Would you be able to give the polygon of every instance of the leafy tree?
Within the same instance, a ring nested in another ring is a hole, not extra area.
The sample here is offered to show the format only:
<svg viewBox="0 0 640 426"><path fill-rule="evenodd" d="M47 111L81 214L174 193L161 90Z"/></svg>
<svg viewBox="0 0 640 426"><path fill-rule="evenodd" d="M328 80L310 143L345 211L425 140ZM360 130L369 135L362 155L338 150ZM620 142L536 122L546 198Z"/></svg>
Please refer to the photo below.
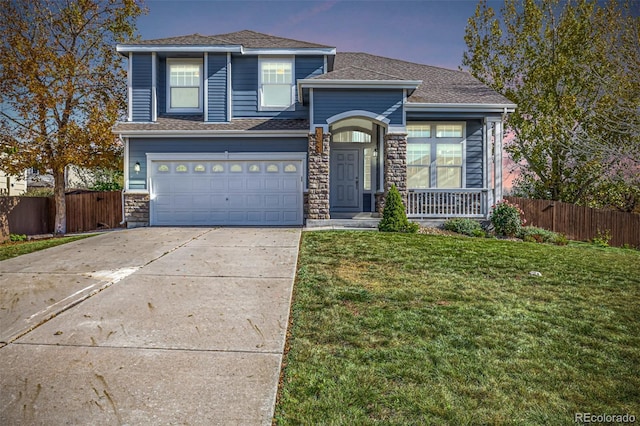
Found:
<svg viewBox="0 0 640 426"><path fill-rule="evenodd" d="M66 233L64 172L67 166L73 164L89 167L112 165L122 148L110 130L126 104L126 75L114 44L133 38L135 30L135 19L144 11L136 0L0 0L0 102L3 106L0 116L0 143L3 154L0 158L0 168L14 175L31 166L53 173L56 206L55 233Z"/></svg>
<svg viewBox="0 0 640 426"><path fill-rule="evenodd" d="M628 4L612 1L604 5L595 0L506 0L499 16L482 0L468 23L465 38L468 48L463 57L463 65L476 77L518 105L517 111L508 118L507 126L513 135L513 141L505 147L515 162L523 165L515 190L520 195L596 206L609 205L630 211L640 200L638 189L640 182L640 78L640 18L630 13Z"/></svg>
<svg viewBox="0 0 640 426"><path fill-rule="evenodd" d="M383 217L378 226L378 230L385 232L397 232L414 233L418 231L419 227L418 223L410 222L407 218L404 205L400 193L394 184L392 186L387 195L383 210Z"/></svg>

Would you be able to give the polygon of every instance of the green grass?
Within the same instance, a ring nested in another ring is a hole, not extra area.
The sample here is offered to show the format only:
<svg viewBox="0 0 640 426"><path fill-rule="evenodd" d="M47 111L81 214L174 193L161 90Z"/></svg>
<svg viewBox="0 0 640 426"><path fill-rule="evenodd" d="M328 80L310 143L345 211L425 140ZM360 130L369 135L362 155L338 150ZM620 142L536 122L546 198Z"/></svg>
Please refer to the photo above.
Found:
<svg viewBox="0 0 640 426"><path fill-rule="evenodd" d="M60 245L92 236L96 234L84 234L86 235L81 235L66 237L59 237L48 239L30 241L16 242L9 242L0 244L0 260L4 260L33 252Z"/></svg>
<svg viewBox="0 0 640 426"><path fill-rule="evenodd" d="M555 424L573 424L575 412L640 414L640 251L583 245L558 246L498 240L458 237L335 231L303 233L292 312L292 326L280 395L275 414L277 424ZM530 276L529 271L540 271L543 277Z"/></svg>

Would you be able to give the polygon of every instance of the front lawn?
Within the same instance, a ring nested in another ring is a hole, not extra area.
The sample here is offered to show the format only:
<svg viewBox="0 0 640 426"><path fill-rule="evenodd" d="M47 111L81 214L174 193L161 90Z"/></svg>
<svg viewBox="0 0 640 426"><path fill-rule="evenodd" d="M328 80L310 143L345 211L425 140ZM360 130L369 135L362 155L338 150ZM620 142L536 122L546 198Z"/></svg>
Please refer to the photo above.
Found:
<svg viewBox="0 0 640 426"><path fill-rule="evenodd" d="M554 246L530 243L460 237L335 231L303 233L292 312L291 335L275 417L278 424L475 424L574 424L574 413L640 414L640 251L604 248L587 245ZM531 271L541 272L542 276L529 275Z"/></svg>
<svg viewBox="0 0 640 426"><path fill-rule="evenodd" d="M8 242L0 244L0 260L3 260L52 247L78 240L91 236L96 234L86 234L82 235L79 235L67 237L61 237L39 240L16 242Z"/></svg>

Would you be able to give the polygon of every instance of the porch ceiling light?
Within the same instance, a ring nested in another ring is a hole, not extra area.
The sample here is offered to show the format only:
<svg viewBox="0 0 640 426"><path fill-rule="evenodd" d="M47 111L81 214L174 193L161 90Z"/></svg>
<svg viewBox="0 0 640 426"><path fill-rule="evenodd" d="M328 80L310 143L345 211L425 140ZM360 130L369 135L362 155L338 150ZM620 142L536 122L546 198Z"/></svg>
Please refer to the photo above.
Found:
<svg viewBox="0 0 640 426"><path fill-rule="evenodd" d="M141 168L140 163L138 162L136 162L134 166L134 171L137 175L140 172Z"/></svg>

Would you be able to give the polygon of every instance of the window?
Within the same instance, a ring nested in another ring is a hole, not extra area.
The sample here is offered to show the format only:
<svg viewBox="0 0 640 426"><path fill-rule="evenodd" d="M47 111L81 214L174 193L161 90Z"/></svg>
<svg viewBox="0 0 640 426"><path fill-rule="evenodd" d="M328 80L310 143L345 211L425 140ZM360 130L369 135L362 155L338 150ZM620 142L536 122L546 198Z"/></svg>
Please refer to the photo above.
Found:
<svg viewBox="0 0 640 426"><path fill-rule="evenodd" d="M427 143L410 143L407 144L407 184L409 189L425 189L430 187L431 144Z"/></svg>
<svg viewBox="0 0 640 426"><path fill-rule="evenodd" d="M180 164L176 166L176 172L183 173L188 172L188 168L187 166L183 164Z"/></svg>
<svg viewBox="0 0 640 426"><path fill-rule="evenodd" d="M446 188L463 188L464 146L464 124L435 124L435 135L431 133L432 123L414 123L407 126L408 139L407 150L407 184L409 189Z"/></svg>
<svg viewBox="0 0 640 426"><path fill-rule="evenodd" d="M408 137L410 138L423 137L427 138L431 137L431 126L428 124L414 124L407 127Z"/></svg>
<svg viewBox="0 0 640 426"><path fill-rule="evenodd" d="M202 60L198 59L167 59L167 110L170 112L202 112Z"/></svg>
<svg viewBox="0 0 640 426"><path fill-rule="evenodd" d="M206 171L206 167L204 165L200 164L196 165L194 168L195 173L196 172L201 173Z"/></svg>
<svg viewBox="0 0 640 426"><path fill-rule="evenodd" d="M436 138L462 138L462 125L455 124L453 125L448 124L446 125L436 125Z"/></svg>
<svg viewBox="0 0 640 426"><path fill-rule="evenodd" d="M358 143L371 143L371 135L367 133L360 131L355 130L351 131L346 130L344 131L340 131L336 133L332 133L332 141L335 142Z"/></svg>
<svg viewBox="0 0 640 426"><path fill-rule="evenodd" d="M266 109L285 109L289 107L293 104L294 85L293 72L293 60L289 58L260 59L260 107Z"/></svg>
<svg viewBox="0 0 640 426"><path fill-rule="evenodd" d="M458 143L456 144L436 144L436 150L437 152L436 159L437 188L462 188L462 145Z"/></svg>
<svg viewBox="0 0 640 426"><path fill-rule="evenodd" d="M214 164L212 167L212 172L215 173L223 173L225 169L223 164Z"/></svg>
<svg viewBox="0 0 640 426"><path fill-rule="evenodd" d="M266 171L269 173L274 173L279 171L279 168L277 164L273 163L267 166Z"/></svg>

